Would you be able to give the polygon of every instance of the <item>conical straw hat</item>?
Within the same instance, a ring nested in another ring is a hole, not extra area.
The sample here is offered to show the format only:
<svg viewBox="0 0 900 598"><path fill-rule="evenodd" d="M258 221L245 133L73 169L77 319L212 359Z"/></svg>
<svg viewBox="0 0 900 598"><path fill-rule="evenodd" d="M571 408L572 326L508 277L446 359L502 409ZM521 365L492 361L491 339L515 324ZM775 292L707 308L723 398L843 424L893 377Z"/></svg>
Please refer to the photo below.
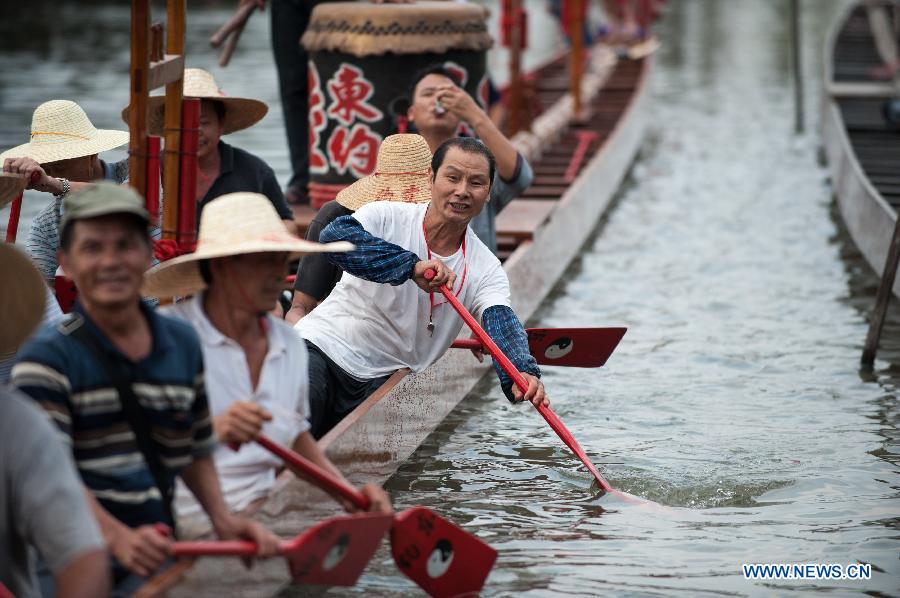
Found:
<svg viewBox="0 0 900 598"><path fill-rule="evenodd" d="M6 158L30 157L41 164L93 155L110 150L128 143L130 135L124 131L96 129L80 106L74 102L66 100L51 100L40 105L34 111L30 133L31 141L15 147L0 154L0 166Z"/></svg>
<svg viewBox="0 0 900 598"><path fill-rule="evenodd" d="M431 199L431 163L432 155L425 139L417 134L395 134L384 139L379 149L375 172L358 180L338 193L335 199L339 204L351 210L357 210L369 202L385 200L413 203L428 203Z"/></svg>
<svg viewBox="0 0 900 598"><path fill-rule="evenodd" d="M222 195L209 203L202 210L196 251L161 263L144 274L143 295L161 298L193 294L207 287L199 271L198 262L207 259L246 254L272 252L287 252L294 258L304 254L329 252L334 253L350 251L355 248L352 244L345 242L322 244L301 239L289 233L269 199L258 193L239 192Z"/></svg>
<svg viewBox="0 0 900 598"><path fill-rule="evenodd" d="M27 185L27 179L21 175L10 173L0 173L0 210L4 207L24 191Z"/></svg>
<svg viewBox="0 0 900 598"><path fill-rule="evenodd" d="M225 105L225 112L223 122L223 135L248 128L261 120L267 113L268 107L264 102L254 99L228 96L220 89L213 76L205 70L194 68L188 68L184 70L183 97L216 100ZM155 135L162 135L164 128L164 110L165 96L159 96L149 97L148 133ZM127 106L122 113L123 121L128 122L129 108Z"/></svg>
<svg viewBox="0 0 900 598"><path fill-rule="evenodd" d="M4 322L0 329L0 356L14 351L30 336L42 319L46 298L47 288L38 270L26 255L10 244L0 243L0 279L7 283L0 285L0 311Z"/></svg>

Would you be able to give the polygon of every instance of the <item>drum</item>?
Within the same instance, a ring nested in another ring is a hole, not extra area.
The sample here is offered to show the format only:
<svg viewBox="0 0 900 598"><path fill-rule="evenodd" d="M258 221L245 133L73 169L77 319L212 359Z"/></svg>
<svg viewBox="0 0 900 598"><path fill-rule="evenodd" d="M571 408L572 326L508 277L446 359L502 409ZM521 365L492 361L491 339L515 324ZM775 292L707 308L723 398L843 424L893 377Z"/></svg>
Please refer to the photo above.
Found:
<svg viewBox="0 0 900 598"><path fill-rule="evenodd" d="M384 137L398 131L398 120L405 119L408 92L412 76L419 70L434 63L442 64L454 73L463 87L485 107L487 100L486 52L493 44L486 25L487 10L483 7L463 2L425 2L410 4L376 4L365 2L330 2L317 5L301 42L309 53L309 99L310 201L316 209L333 198L339 190L374 170L378 149Z"/></svg>

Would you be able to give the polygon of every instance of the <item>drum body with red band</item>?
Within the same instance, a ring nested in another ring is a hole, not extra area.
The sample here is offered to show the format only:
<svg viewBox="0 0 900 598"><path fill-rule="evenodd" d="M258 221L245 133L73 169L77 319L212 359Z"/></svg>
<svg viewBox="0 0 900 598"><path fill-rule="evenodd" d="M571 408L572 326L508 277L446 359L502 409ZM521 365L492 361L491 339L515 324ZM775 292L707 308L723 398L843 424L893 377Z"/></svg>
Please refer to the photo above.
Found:
<svg viewBox="0 0 900 598"><path fill-rule="evenodd" d="M487 99L486 52L493 42L487 31L485 8L469 3L425 1L412 4L380 4L349 2L322 3L316 7L302 41L309 53L309 102L310 200L317 208L334 197L339 190L374 171L379 146L385 137L397 131L397 114L405 116L411 78L418 70L433 64L442 64L455 75L464 88L484 106Z"/></svg>

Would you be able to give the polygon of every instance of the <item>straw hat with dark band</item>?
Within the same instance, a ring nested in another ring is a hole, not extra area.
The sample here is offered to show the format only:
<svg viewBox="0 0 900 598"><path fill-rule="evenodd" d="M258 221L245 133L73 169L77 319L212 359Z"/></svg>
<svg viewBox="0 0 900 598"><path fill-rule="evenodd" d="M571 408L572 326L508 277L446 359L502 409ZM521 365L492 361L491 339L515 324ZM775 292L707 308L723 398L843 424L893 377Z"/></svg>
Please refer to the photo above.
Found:
<svg viewBox="0 0 900 598"><path fill-rule="evenodd" d="M0 314L3 314L3 326L0 326L0 356L13 352L31 335L41 321L46 300L46 286L38 270L26 255L10 244L0 243L0 279L7 282L0 286Z"/></svg>
<svg viewBox="0 0 900 598"><path fill-rule="evenodd" d="M15 147L0 154L0 165L8 158L30 157L41 164L94 155L126 144L129 140L129 134L123 131L96 129L80 106L69 100L51 100L40 105L34 110L30 134L30 142Z"/></svg>
<svg viewBox="0 0 900 598"><path fill-rule="evenodd" d="M335 199L339 204L351 210L357 210L369 202L385 200L413 203L428 203L431 199L431 172L430 168L432 156L428 145L424 138L417 134L397 134L386 137L379 148L375 173L358 180L338 193Z"/></svg>
<svg viewBox="0 0 900 598"><path fill-rule="evenodd" d="M163 298L190 295L207 287L201 276L198 264L201 260L254 253L283 252L291 254L292 259L305 254L326 252L335 253L354 250L354 246L346 242L323 244L303 240L289 233L268 198L258 193L238 192L220 196L206 205L202 211L196 252L163 262L145 273L142 291L143 295Z"/></svg>
<svg viewBox="0 0 900 598"><path fill-rule="evenodd" d="M183 93L184 97L214 100L222 103L225 107L223 121L223 135L248 128L261 120L267 113L268 107L264 102L255 99L227 96L218 86L213 76L205 70L194 68L189 68L184 71ZM151 135L162 135L164 128L164 96L151 96L148 103L149 107L148 130ZM128 122L129 106L122 111L123 121Z"/></svg>
<svg viewBox="0 0 900 598"><path fill-rule="evenodd" d="M4 207L24 191L27 185L27 179L21 175L10 173L0 173L0 210Z"/></svg>

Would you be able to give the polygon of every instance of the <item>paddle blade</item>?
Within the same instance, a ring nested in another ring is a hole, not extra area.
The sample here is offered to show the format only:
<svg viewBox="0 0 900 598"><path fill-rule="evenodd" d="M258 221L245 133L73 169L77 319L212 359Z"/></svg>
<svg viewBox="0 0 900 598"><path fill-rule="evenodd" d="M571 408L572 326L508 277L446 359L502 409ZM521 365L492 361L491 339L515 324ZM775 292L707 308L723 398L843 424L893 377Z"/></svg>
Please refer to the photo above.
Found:
<svg viewBox="0 0 900 598"><path fill-rule="evenodd" d="M391 533L391 547L394 560L402 572L431 596L439 598L463 595L475 595L480 591L497 558L497 552L484 542L424 507L413 507L396 515Z"/></svg>
<svg viewBox="0 0 900 598"><path fill-rule="evenodd" d="M333 518L314 526L289 543L284 550L293 580L298 584L313 584L343 586L351 586L355 584L365 567L376 551L393 520L391 515L376 513L365 513Z"/></svg>
<svg viewBox="0 0 900 598"><path fill-rule="evenodd" d="M577 328L527 329L530 353L543 365L594 368L603 366L628 329L624 327L605 327L603 328Z"/></svg>

